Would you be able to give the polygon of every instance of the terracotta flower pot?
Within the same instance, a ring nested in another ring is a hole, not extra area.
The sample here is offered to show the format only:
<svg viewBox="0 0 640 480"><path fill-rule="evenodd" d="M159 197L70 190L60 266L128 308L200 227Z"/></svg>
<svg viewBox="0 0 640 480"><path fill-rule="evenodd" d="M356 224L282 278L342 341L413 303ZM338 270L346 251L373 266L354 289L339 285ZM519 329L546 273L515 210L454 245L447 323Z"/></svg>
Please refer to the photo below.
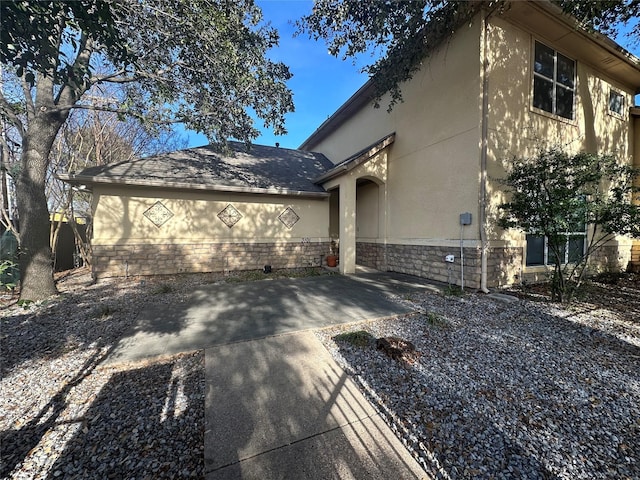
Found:
<svg viewBox="0 0 640 480"><path fill-rule="evenodd" d="M328 267L336 267L338 258L336 255L328 255L326 258Z"/></svg>

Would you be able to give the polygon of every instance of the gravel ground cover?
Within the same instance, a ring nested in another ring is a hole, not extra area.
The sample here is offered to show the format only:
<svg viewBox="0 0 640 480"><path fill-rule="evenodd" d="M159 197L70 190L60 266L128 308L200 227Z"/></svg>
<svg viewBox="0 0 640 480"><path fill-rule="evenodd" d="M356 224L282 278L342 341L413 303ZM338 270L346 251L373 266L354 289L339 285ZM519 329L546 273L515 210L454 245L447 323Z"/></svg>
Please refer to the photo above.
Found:
<svg viewBox="0 0 640 480"><path fill-rule="evenodd" d="M7 294L0 298L0 479L87 479L108 478L121 479L202 478L204 471L204 401L205 395L204 352L198 351L141 362L106 366L102 363L126 331L134 326L137 315L149 304L172 304L186 301L198 285L209 283L253 281L258 279L321 275L328 272L312 268L299 270L278 270L267 276L260 272L239 272L227 274L200 274L104 280L94 285L87 270L76 270L60 274L57 283L61 295L48 301L24 306L17 305L17 297Z"/></svg>
<svg viewBox="0 0 640 480"><path fill-rule="evenodd" d="M388 321L368 322L318 331L318 335L344 369L349 372L429 474L442 479L476 478L640 479L640 286L637 278L623 285L593 284L580 302L567 310L541 301L540 290L510 292L527 298L508 303L475 293L459 297L426 293L399 300L418 308L422 312ZM375 337L395 336L412 342L421 356L412 363L391 360L372 343L363 348L334 338L338 334L363 330Z"/></svg>
<svg viewBox="0 0 640 480"><path fill-rule="evenodd" d="M138 313L149 302L170 302L183 301L197 282L218 280L212 277L196 276L191 278L150 280L133 279L91 284L88 272L75 272L57 283L62 295L47 302L22 307L6 296L0 311L0 365L2 376L0 383L0 435L1 453L0 478L20 479L73 478L92 479L99 478L132 479L183 478L202 477L204 469L203 451L204 431L204 352L194 352L142 362L104 366L102 362L119 339L133 324Z"/></svg>
<svg viewBox="0 0 640 480"><path fill-rule="evenodd" d="M475 294L458 297L426 293L395 299L423 312L393 319L319 331L318 336L351 375L424 467L436 478L640 478L640 288L637 279L617 285L595 284L573 308L566 310L543 302L545 291L511 292L523 299L509 304ZM0 299L0 477L12 479L89 478L197 478L203 476L204 402L204 352L193 352L141 362L106 366L101 363L147 303L184 302L198 284L230 280L214 275L193 275L176 278L132 279L91 284L87 272L75 272L59 281L60 296L47 302L20 307L8 295ZM418 360L408 363L393 361L371 346L360 348L331 338L347 330L365 330L377 337L393 335L412 341L419 352ZM240 276L235 281L256 280L260 275Z"/></svg>

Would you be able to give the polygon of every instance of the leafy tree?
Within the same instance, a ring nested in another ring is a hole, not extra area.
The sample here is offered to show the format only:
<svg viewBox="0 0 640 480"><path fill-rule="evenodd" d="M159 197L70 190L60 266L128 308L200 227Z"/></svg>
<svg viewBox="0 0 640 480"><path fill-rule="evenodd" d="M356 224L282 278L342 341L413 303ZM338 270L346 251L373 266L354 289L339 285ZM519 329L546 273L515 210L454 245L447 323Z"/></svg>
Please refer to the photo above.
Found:
<svg viewBox="0 0 640 480"><path fill-rule="evenodd" d="M84 242L75 219L79 217L88 220L86 235L88 241L91 237L91 196L89 192L79 191L57 178L58 174L76 172L88 167L129 160L146 155L155 155L186 147L186 141L166 125L159 126L142 124L132 117L119 119L117 114L109 111L75 109L69 116L59 133L52 147L45 191L50 213L56 213L57 221L51 221L50 245L54 255L54 268L56 264L55 252L60 231L64 221L70 227L74 234L77 247L85 265L90 265L89 242ZM96 85L85 94L85 98L97 107L115 101L122 96L122 90L119 85L106 86L101 85L99 90Z"/></svg>
<svg viewBox="0 0 640 480"><path fill-rule="evenodd" d="M409 79L421 68L422 62L436 46L453 35L457 28L469 20L482 6L491 6L502 2L427 0L375 0L361 1L339 0L315 0L312 13L297 22L299 34L306 33L312 38L326 40L331 54L345 59L366 53L372 53L378 59L362 69L373 78L376 89L376 104L385 93L391 92L390 110L402 98L400 84Z"/></svg>
<svg viewBox="0 0 640 480"><path fill-rule="evenodd" d="M13 70L20 80L20 99L8 97L5 91L0 92L0 115L20 133L20 172L15 176L20 229L21 298L35 300L44 298L56 292L52 271L45 183L54 141L72 110L101 110L134 117L148 124L184 123L189 128L205 133L212 142L225 142L229 137L248 142L258 135L250 113L261 119L278 134L284 133L284 115L293 109L291 93L284 83L291 77L286 65L268 60L267 51L279 42L276 31L262 23L260 9L250 0L110 0L22 1L0 2L0 58L7 71ZM96 105L86 99L85 93L93 86L98 87L114 82L126 89L124 101Z"/></svg>
<svg viewBox="0 0 640 480"><path fill-rule="evenodd" d="M312 13L299 20L297 24L299 34L308 34L311 38L325 40L332 55L346 59L369 53L374 60L362 69L372 77L376 90L375 98L376 106L383 95L389 92L391 96L389 110L402 99L400 83L412 78L433 49L450 38L457 29L483 8L489 11L497 11L509 3L503 0L477 0L465 1L443 0L371 0L363 1L341 0L315 0ZM628 24L630 28L629 37L637 42L640 37L640 3L636 0L555 0L557 4L567 13L576 17L585 27L610 35L616 35L621 24Z"/></svg>
<svg viewBox="0 0 640 480"><path fill-rule="evenodd" d="M636 0L602 0L598 1L588 0L559 0L557 2L565 12L573 16L588 28L595 30L610 36L617 36L621 26L626 25L628 28L627 36L636 44L640 39L640 3Z"/></svg>
<svg viewBox="0 0 640 480"><path fill-rule="evenodd" d="M533 159L514 159L506 177L502 180L511 199L499 206L503 213L499 223L504 228L518 228L528 233L547 237L549 261L553 263L552 288L553 300L570 302L574 291L580 285L590 258L596 250L600 248L616 235L625 235L640 237L640 205L633 196L638 190L633 183L639 172L628 165L619 163L614 156L583 153L571 155L557 148L540 151ZM565 263L565 250L569 232L584 230L585 224L588 228L584 251L578 253L571 263Z"/></svg>

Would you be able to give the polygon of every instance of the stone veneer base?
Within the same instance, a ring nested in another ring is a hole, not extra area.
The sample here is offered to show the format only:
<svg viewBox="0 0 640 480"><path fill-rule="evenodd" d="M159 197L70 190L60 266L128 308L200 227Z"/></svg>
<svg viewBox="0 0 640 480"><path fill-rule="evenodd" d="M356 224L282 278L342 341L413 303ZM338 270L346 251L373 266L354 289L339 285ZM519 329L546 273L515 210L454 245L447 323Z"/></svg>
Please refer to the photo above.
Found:
<svg viewBox="0 0 640 480"><path fill-rule="evenodd" d="M236 271L262 269L266 264L276 268L300 268L323 265L329 248L329 242L308 243L231 243L100 245L93 245L93 272L95 277ZM373 243L369 242L356 242L356 263L373 269L409 274L441 282L460 285L460 249L454 247ZM495 287L518 282L522 260L522 248L489 248L487 264L487 287ZM464 248L464 287L480 289L480 249L476 247ZM594 255L592 265L597 265L602 269L606 265L612 266L613 260L618 258L616 247L605 247ZM640 262L640 249L634 248L630 261ZM452 254L456 258L453 263L444 262L445 256Z"/></svg>
<svg viewBox="0 0 640 480"><path fill-rule="evenodd" d="M329 249L329 242L293 243L209 243L187 244L145 244L123 245L92 245L93 273L96 278L107 277L188 273L221 272L262 269L266 265L271 265L273 269L319 266L323 263Z"/></svg>
<svg viewBox="0 0 640 480"><path fill-rule="evenodd" d="M356 242L356 262L361 265L380 270L409 274L430 279L435 281L460 285L461 277L460 249L455 247L393 244L379 244L367 242ZM509 278L507 271L522 263L522 248L490 248L488 253L487 274L488 286L493 287L513 283L517 278ZM466 247L464 251L464 287L476 289L480 288L481 266L481 250L476 247ZM446 255L454 255L454 262L450 263L445 261Z"/></svg>

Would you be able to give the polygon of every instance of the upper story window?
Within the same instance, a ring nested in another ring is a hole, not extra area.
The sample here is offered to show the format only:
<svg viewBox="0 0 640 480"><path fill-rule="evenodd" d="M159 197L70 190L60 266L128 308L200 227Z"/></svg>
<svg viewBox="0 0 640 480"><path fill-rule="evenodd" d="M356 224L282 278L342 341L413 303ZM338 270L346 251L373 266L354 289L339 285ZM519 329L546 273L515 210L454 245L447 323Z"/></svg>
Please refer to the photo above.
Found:
<svg viewBox="0 0 640 480"><path fill-rule="evenodd" d="M622 116L624 109L624 96L620 93L611 89L609 97L609 111L617 115Z"/></svg>
<svg viewBox="0 0 640 480"><path fill-rule="evenodd" d="M533 93L533 106L550 113L568 119L573 119L574 115L575 78L576 62L545 45L535 41Z"/></svg>

